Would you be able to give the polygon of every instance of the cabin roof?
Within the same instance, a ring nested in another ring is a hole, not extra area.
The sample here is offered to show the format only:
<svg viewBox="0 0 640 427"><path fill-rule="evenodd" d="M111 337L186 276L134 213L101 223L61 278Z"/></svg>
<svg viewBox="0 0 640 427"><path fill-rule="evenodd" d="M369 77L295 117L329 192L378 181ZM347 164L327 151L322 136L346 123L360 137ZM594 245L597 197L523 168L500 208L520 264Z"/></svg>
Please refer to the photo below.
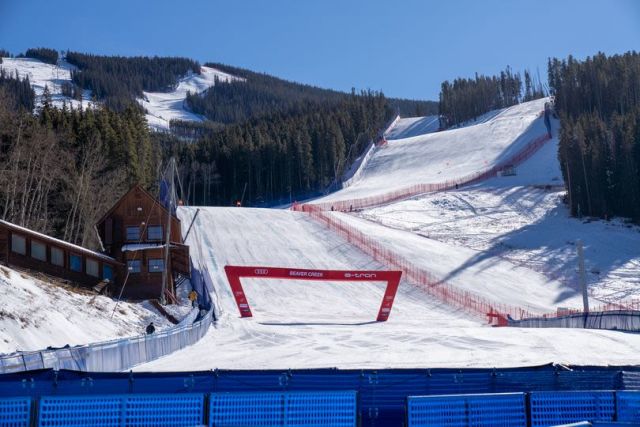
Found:
<svg viewBox="0 0 640 427"><path fill-rule="evenodd" d="M136 190L141 191L143 195L150 199L156 205L162 210L166 213L170 213L162 204L159 200L152 195L139 184L137 184L132 187L111 207L96 224L96 226L100 226L120 205L130 194ZM171 214L172 217L178 221L180 221L176 215Z"/></svg>

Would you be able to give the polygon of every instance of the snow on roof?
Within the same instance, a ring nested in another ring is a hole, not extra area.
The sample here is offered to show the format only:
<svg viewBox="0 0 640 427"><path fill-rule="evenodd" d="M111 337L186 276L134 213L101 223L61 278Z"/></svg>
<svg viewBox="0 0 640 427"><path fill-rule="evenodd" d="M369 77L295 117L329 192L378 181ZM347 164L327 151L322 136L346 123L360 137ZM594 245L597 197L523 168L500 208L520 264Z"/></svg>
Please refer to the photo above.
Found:
<svg viewBox="0 0 640 427"><path fill-rule="evenodd" d="M139 243L137 244L126 244L122 246L121 250L122 252L131 251L138 251L152 249L164 248L166 246L162 243Z"/></svg>
<svg viewBox="0 0 640 427"><path fill-rule="evenodd" d="M14 230L16 230L47 241L55 243L85 254L107 260L115 263L119 263L117 260L102 253L88 249L78 245L73 244L69 242L49 236L4 220L0 220L0 224L8 227Z"/></svg>

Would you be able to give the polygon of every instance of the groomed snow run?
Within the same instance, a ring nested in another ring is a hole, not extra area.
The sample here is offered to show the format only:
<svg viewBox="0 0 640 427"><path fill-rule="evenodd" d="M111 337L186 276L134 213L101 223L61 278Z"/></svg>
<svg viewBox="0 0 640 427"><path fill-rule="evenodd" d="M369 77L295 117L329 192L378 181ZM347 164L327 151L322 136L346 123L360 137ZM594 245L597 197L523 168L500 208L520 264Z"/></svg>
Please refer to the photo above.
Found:
<svg viewBox="0 0 640 427"><path fill-rule="evenodd" d="M439 115L433 115L431 116L400 118L392 128L385 134L386 140L395 140L418 136L436 132L439 128Z"/></svg>
<svg viewBox="0 0 640 427"><path fill-rule="evenodd" d="M517 105L500 111L481 123L460 128L402 139L389 140L387 144L377 148L370 160L365 164L358 180L346 188L322 198L317 202L327 202L377 196L403 189L415 184L439 183L460 178L489 169L496 164L513 156L533 140L546 132L543 121L540 117L546 98Z"/></svg>
<svg viewBox="0 0 640 427"><path fill-rule="evenodd" d="M460 252L473 251L482 255L487 262L498 263L511 262L515 267L532 269L544 275L550 284L560 283L575 290L579 289L576 273L577 263L576 242L582 239L585 250L585 262L590 295L594 298L591 303L628 301L633 298L640 298L640 228L627 224L622 220L605 221L571 218L563 199L566 195L557 158L559 140L555 137L515 171L516 175L497 177L471 187L453 191L426 194L411 199L374 208L358 213L360 217L394 229L411 233L452 247L463 247ZM553 122L553 134L557 136L560 124Z"/></svg>
<svg viewBox="0 0 640 427"><path fill-rule="evenodd" d="M280 210L237 208L201 208L188 242L192 246L202 242L201 261L206 263L214 277L221 318L199 343L161 359L138 367L139 371L230 369L274 369L336 367L340 368L514 366L554 362L580 364L619 364L636 363L636 355L640 347L640 335L596 330L494 328L485 325L483 319L471 318L440 303L405 281L401 283L389 322L374 322L383 290L381 283L336 283L249 279L242 282L254 314L253 318L241 319L223 271L225 265L243 265L340 269L382 269L381 265L302 213ZM508 300L520 298L523 292L519 287L509 287L499 295ZM179 215L185 228L195 213L195 208L179 208ZM524 269L509 274L523 284L528 282L531 273Z"/></svg>
<svg viewBox="0 0 640 427"><path fill-rule="evenodd" d="M143 334L148 323L152 321L158 330L171 325L147 303L136 304L120 302L115 310L116 303L113 299L85 291L75 291L40 280L6 267L0 265L0 353L11 353L17 351L30 351L43 349L49 346L60 347L68 344L72 346Z"/></svg>
<svg viewBox="0 0 640 427"><path fill-rule="evenodd" d="M202 116L195 114L188 110L186 103L187 92L198 94L202 93L215 85L216 81L227 82L242 79L223 72L212 67L202 66L200 74L190 73L180 79L175 89L169 92L143 92L144 97L139 100L140 104L144 107L147 112L146 116L150 127L155 129L164 131L169 130L170 120L176 120L193 121L200 122L204 120Z"/></svg>
<svg viewBox="0 0 640 427"><path fill-rule="evenodd" d="M82 101L78 101L74 99L62 95L62 85L65 83L72 83L71 76L71 72L75 67L63 60L59 60L57 65L48 64L36 59L28 58L11 58L3 57L0 67L15 77L16 71L21 79L23 79L28 76L32 87L36 96L36 108L42 105L42 96L46 85L51 93L53 106L61 108L63 103L76 109L90 107L93 105L91 101L91 92L87 90L83 91Z"/></svg>

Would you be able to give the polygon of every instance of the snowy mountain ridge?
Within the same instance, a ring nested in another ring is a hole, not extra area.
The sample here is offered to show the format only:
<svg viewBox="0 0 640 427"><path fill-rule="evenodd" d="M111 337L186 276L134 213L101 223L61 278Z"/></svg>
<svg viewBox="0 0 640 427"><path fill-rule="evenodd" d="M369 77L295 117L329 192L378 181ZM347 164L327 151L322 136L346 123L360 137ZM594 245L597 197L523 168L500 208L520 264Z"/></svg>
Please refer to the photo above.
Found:
<svg viewBox="0 0 640 427"><path fill-rule="evenodd" d="M232 81L245 81L243 79L207 66L201 66L201 74L190 73L180 79L175 88L168 92L143 92L144 96L138 99L139 104L147 111L146 117L150 128L161 131L168 131L170 121L174 119L199 122L205 119L201 116L190 112L185 101L188 92L200 94L214 86L217 81L227 82ZM36 95L36 109L42 106L44 89L46 85L51 93L53 105L60 108L65 104L74 108L89 108L101 104L92 100L91 91L84 89L81 101L76 100L62 94L62 84L67 83L72 83L71 73L76 67L63 60L59 60L57 65L48 64L36 59L28 58L2 58L1 68L13 75L17 74L21 78L28 77Z"/></svg>

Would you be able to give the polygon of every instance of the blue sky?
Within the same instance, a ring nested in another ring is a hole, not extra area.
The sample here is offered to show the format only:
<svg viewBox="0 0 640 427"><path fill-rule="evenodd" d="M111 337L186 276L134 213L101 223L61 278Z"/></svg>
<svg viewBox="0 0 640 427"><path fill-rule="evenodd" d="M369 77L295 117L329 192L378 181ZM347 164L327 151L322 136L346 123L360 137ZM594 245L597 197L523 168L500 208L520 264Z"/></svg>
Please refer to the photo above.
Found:
<svg viewBox="0 0 640 427"><path fill-rule="evenodd" d="M472 76L475 72L494 74L508 65L518 71L526 68L544 75L548 56L566 57L569 53L580 59L600 51L610 54L640 49L640 1L632 0L475 0L406 1L294 0L172 0L0 0L0 47L16 54L30 47L41 46L103 54L187 56L202 61L221 62L271 74L291 80L342 90L352 88L381 90L388 96L437 100L442 80Z"/></svg>

